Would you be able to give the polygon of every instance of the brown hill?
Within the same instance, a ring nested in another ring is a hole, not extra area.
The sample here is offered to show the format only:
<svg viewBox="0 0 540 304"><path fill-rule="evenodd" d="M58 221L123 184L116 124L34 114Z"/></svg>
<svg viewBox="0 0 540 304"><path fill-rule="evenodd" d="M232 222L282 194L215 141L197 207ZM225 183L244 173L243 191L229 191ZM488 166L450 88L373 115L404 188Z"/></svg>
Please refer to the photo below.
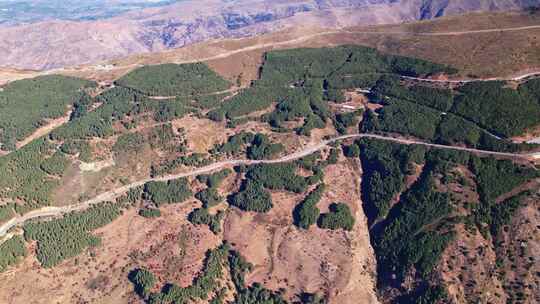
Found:
<svg viewBox="0 0 540 304"><path fill-rule="evenodd" d="M229 1L210 0L203 3L199 1L182 1L168 6L131 12L113 18L91 21L50 21L0 28L0 66L36 69L48 69L122 57L132 54L146 53L181 47L198 42L222 38L248 37L278 31L297 26L331 28L335 29L350 26L395 23L458 14L471 11L512 10L530 6L533 1L498 0L480 1L400 1L380 0L374 1L356 0L328 1L301 0L293 1L243 0Z"/></svg>

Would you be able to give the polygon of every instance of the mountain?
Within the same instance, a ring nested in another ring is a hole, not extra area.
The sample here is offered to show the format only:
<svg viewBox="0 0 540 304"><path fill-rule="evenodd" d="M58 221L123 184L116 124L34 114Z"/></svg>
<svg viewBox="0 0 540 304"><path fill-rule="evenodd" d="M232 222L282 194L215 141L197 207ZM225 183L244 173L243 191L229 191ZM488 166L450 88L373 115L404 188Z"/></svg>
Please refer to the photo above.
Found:
<svg viewBox="0 0 540 304"><path fill-rule="evenodd" d="M155 7L147 8L148 4L136 6L121 13L115 7L125 8L130 1L83 1L69 10L65 9L60 10L55 5L35 11L35 22L11 25L7 24L0 28L0 66L28 69L49 69L121 57L132 54L161 51L211 39L246 37L293 27L338 28L357 25L396 23L475 11L517 10L539 3L532 0L499 0L465 1L439 0L435 1L417 0L297 0L293 1L247 0L229 0L187 1L171 3L152 3ZM94 13L90 8L87 15L79 12L93 3L117 3L117 6L97 6ZM26 9L26 13L15 14L23 20L31 14Z"/></svg>

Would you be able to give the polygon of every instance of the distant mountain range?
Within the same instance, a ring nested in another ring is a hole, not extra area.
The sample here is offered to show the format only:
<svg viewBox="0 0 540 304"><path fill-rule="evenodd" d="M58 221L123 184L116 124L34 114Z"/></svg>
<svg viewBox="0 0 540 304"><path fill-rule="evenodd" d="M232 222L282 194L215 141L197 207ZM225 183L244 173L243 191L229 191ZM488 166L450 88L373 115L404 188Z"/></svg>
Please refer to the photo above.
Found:
<svg viewBox="0 0 540 304"><path fill-rule="evenodd" d="M64 1L51 1L47 0L0 1L0 66L24 69L48 69L121 57L132 54L158 51L180 47L209 39L243 37L276 31L293 26L332 28L361 25L403 22L478 11L516 10L540 4L538 0L291 0L229 0L187 1L99 0L83 0L67 6Z"/></svg>

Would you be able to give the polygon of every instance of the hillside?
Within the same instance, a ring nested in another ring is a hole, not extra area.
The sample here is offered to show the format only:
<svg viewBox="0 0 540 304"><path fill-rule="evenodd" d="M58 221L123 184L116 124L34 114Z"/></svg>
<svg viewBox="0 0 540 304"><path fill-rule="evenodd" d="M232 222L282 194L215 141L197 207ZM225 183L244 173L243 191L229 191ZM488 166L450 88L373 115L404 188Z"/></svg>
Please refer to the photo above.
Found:
<svg viewBox="0 0 540 304"><path fill-rule="evenodd" d="M440 61L404 56L408 48L400 54L363 46L363 35L389 35L396 28L384 27L356 33L351 30L303 38L296 32L281 35L283 49L272 49L277 36L212 42L154 55L136 56L105 64L61 70L64 75L27 72L36 77L9 82L0 92L0 237L0 302L29 303L360 303L533 303L538 301L540 264L534 255L539 244L537 203L540 195L539 146L515 140L527 133L535 134L540 126L540 79L534 75L523 79L447 82L470 74L466 60L450 65L452 57L442 53ZM441 23L464 19L454 18L402 26L407 32L418 26L425 33L437 31ZM498 14L503 25L522 19L521 27L536 24L536 16ZM441 45L463 36L501 34L496 32L428 36ZM479 29L492 29L491 17L479 20ZM536 57L523 57L523 66L536 67ZM509 74L519 68L504 64L499 70Z"/></svg>
<svg viewBox="0 0 540 304"><path fill-rule="evenodd" d="M362 0L332 1L316 1L310 0L292 1L244 0L225 1L214 0L210 1L175 1L136 3L135 7L130 7L130 1L103 2L83 1L66 7L47 2L30 5L24 1L11 1L0 6L0 22L3 14L7 14L7 24L0 27L0 66L23 69L49 69L124 57L128 55L154 52L183 47L194 43L225 38L251 37L301 26L318 28L339 29L350 26L397 23L474 12L521 10L537 3L532 0L423 1L387 0L368 1Z"/></svg>

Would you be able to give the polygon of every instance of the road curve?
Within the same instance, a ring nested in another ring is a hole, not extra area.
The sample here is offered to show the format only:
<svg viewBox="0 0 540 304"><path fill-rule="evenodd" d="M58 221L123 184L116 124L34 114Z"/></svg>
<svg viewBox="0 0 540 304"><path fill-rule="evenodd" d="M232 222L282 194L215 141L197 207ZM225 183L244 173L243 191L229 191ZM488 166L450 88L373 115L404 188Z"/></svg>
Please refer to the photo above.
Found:
<svg viewBox="0 0 540 304"><path fill-rule="evenodd" d="M58 216L69 212L83 210L93 205L106 201L110 201L132 189L141 186L150 181L167 181L175 179L209 173L224 168L239 165L272 164L293 161L309 155L322 149L332 143L342 140L357 138L370 138L394 142L409 145L420 145L431 147L451 150L464 151L482 155L530 159L539 153L525 153L527 154L498 152L455 146L451 146L428 143L416 140L405 139L373 134L358 133L356 134L345 135L322 141L314 145L310 145L299 151L273 160L248 160L244 159L220 161L188 172L163 176L154 178L149 178L132 183L103 193L87 201L71 205L59 207L44 207L13 218L0 226L0 238L3 238L11 228L20 225L29 220L46 217Z"/></svg>

